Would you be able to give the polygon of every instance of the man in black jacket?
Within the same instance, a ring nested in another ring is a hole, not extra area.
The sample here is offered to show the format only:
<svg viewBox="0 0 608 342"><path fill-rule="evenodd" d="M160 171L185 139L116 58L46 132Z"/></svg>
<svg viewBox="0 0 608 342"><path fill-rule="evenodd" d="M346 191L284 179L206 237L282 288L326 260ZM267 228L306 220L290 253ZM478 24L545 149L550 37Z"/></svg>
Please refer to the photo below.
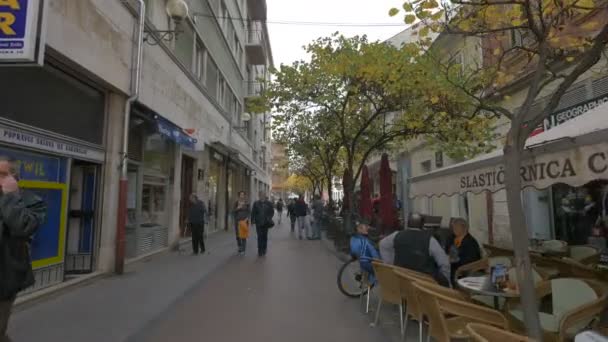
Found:
<svg viewBox="0 0 608 342"><path fill-rule="evenodd" d="M310 210L307 203L305 202L303 194L302 196L301 194L295 204L295 212L297 219L299 231L298 235L300 240L303 240L303 235L307 235L307 216Z"/></svg>
<svg viewBox="0 0 608 342"><path fill-rule="evenodd" d="M21 191L17 183L18 176L15 163L7 157L0 157L0 186L1 190L0 197L0 342L9 342L10 340L6 333L13 303L18 292L34 284L34 278L31 263L29 245L31 238L44 221L46 214L46 205L40 198L28 192Z"/></svg>
<svg viewBox="0 0 608 342"><path fill-rule="evenodd" d="M264 192L260 191L258 200L253 205L251 216L251 222L256 225L256 229L258 244L258 256L265 256L267 251L268 230L274 226L274 223L272 219L274 215L274 207Z"/></svg>
<svg viewBox="0 0 608 342"><path fill-rule="evenodd" d="M416 214L411 214L408 219L408 228L394 235L392 243L394 247L394 265L430 275L440 284L449 287L450 285L450 267L449 258L437 240L432 236L431 232L424 229L424 219L422 215Z"/></svg>
<svg viewBox="0 0 608 342"><path fill-rule="evenodd" d="M192 238L193 254L196 255L199 253L199 245L201 254L205 254L204 235L204 230L206 211L205 205L198 198L196 194L191 194L190 198L191 204L188 215L188 223L191 230Z"/></svg>

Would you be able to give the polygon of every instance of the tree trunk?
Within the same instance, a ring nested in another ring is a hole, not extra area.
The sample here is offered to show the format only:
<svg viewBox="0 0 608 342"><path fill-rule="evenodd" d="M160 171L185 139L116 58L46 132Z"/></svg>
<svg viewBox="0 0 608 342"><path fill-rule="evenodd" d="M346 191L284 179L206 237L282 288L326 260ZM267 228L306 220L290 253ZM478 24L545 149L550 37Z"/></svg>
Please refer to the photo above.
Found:
<svg viewBox="0 0 608 342"><path fill-rule="evenodd" d="M513 246L515 258L515 264L525 324L528 336L538 341L542 341L542 331L540 323L538 307L529 252L529 243L528 232L522 204L521 193L522 184L520 173L520 167L522 159L522 151L511 142L507 142L504 148L505 186Z"/></svg>
<svg viewBox="0 0 608 342"><path fill-rule="evenodd" d="M327 178L327 185L328 197L328 201L329 205L333 207L333 192L332 175L328 175Z"/></svg>

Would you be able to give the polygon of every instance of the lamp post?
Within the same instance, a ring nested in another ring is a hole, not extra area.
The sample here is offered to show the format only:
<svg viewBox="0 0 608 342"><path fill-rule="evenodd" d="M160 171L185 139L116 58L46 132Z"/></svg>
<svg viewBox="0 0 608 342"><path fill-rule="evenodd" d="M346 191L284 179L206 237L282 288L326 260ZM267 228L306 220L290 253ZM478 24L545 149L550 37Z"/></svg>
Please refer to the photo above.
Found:
<svg viewBox="0 0 608 342"><path fill-rule="evenodd" d="M246 112L244 112L241 118L241 121L245 123L249 122L251 119L251 114ZM249 128L249 126L248 125L244 125L242 126L234 126L233 128L237 130L243 130L243 131Z"/></svg>
<svg viewBox="0 0 608 342"><path fill-rule="evenodd" d="M174 24L174 30L154 30L146 29L143 41L150 45L157 45L162 41L172 41L173 39L177 39L178 35L183 32L180 28L181 24L189 15L189 9L187 3L183 0L168 0L165 9L167 14Z"/></svg>

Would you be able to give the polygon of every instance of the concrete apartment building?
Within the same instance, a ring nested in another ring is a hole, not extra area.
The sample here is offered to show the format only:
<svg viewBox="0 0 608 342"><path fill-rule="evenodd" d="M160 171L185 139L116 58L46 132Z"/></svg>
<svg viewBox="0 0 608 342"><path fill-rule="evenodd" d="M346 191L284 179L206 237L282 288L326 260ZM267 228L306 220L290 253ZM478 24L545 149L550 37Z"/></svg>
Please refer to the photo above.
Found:
<svg viewBox="0 0 608 342"><path fill-rule="evenodd" d="M81 274L112 271L115 260L120 163L128 162L128 222L126 232L126 259L133 260L175 246L183 235L189 194L196 193L209 209L208 233L232 228L231 207L239 191L247 191L255 199L259 190L269 191L271 187L269 114L249 114L246 109L249 99L259 96L273 61L266 23L266 0L186 0L190 14L177 26L167 14L166 5L175 0L147 0L140 94L130 111L128 157L123 159L120 152L125 118L125 103L130 95L139 7L137 0L47 0L44 15L46 23L46 48L43 67L0 66L0 78L11 82L0 94L0 130L0 153L15 158L20 166L21 186L37 192L49 202L49 218L31 245L37 283L29 292L57 284Z"/></svg>

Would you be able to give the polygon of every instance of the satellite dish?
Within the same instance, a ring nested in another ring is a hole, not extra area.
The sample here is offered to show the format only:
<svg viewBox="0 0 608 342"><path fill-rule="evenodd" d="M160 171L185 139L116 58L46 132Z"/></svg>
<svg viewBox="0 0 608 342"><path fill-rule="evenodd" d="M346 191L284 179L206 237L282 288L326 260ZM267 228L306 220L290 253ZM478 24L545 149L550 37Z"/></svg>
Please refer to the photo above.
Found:
<svg viewBox="0 0 608 342"><path fill-rule="evenodd" d="M251 120L251 114L246 112L245 111L242 115L241 119L243 122L247 122Z"/></svg>

